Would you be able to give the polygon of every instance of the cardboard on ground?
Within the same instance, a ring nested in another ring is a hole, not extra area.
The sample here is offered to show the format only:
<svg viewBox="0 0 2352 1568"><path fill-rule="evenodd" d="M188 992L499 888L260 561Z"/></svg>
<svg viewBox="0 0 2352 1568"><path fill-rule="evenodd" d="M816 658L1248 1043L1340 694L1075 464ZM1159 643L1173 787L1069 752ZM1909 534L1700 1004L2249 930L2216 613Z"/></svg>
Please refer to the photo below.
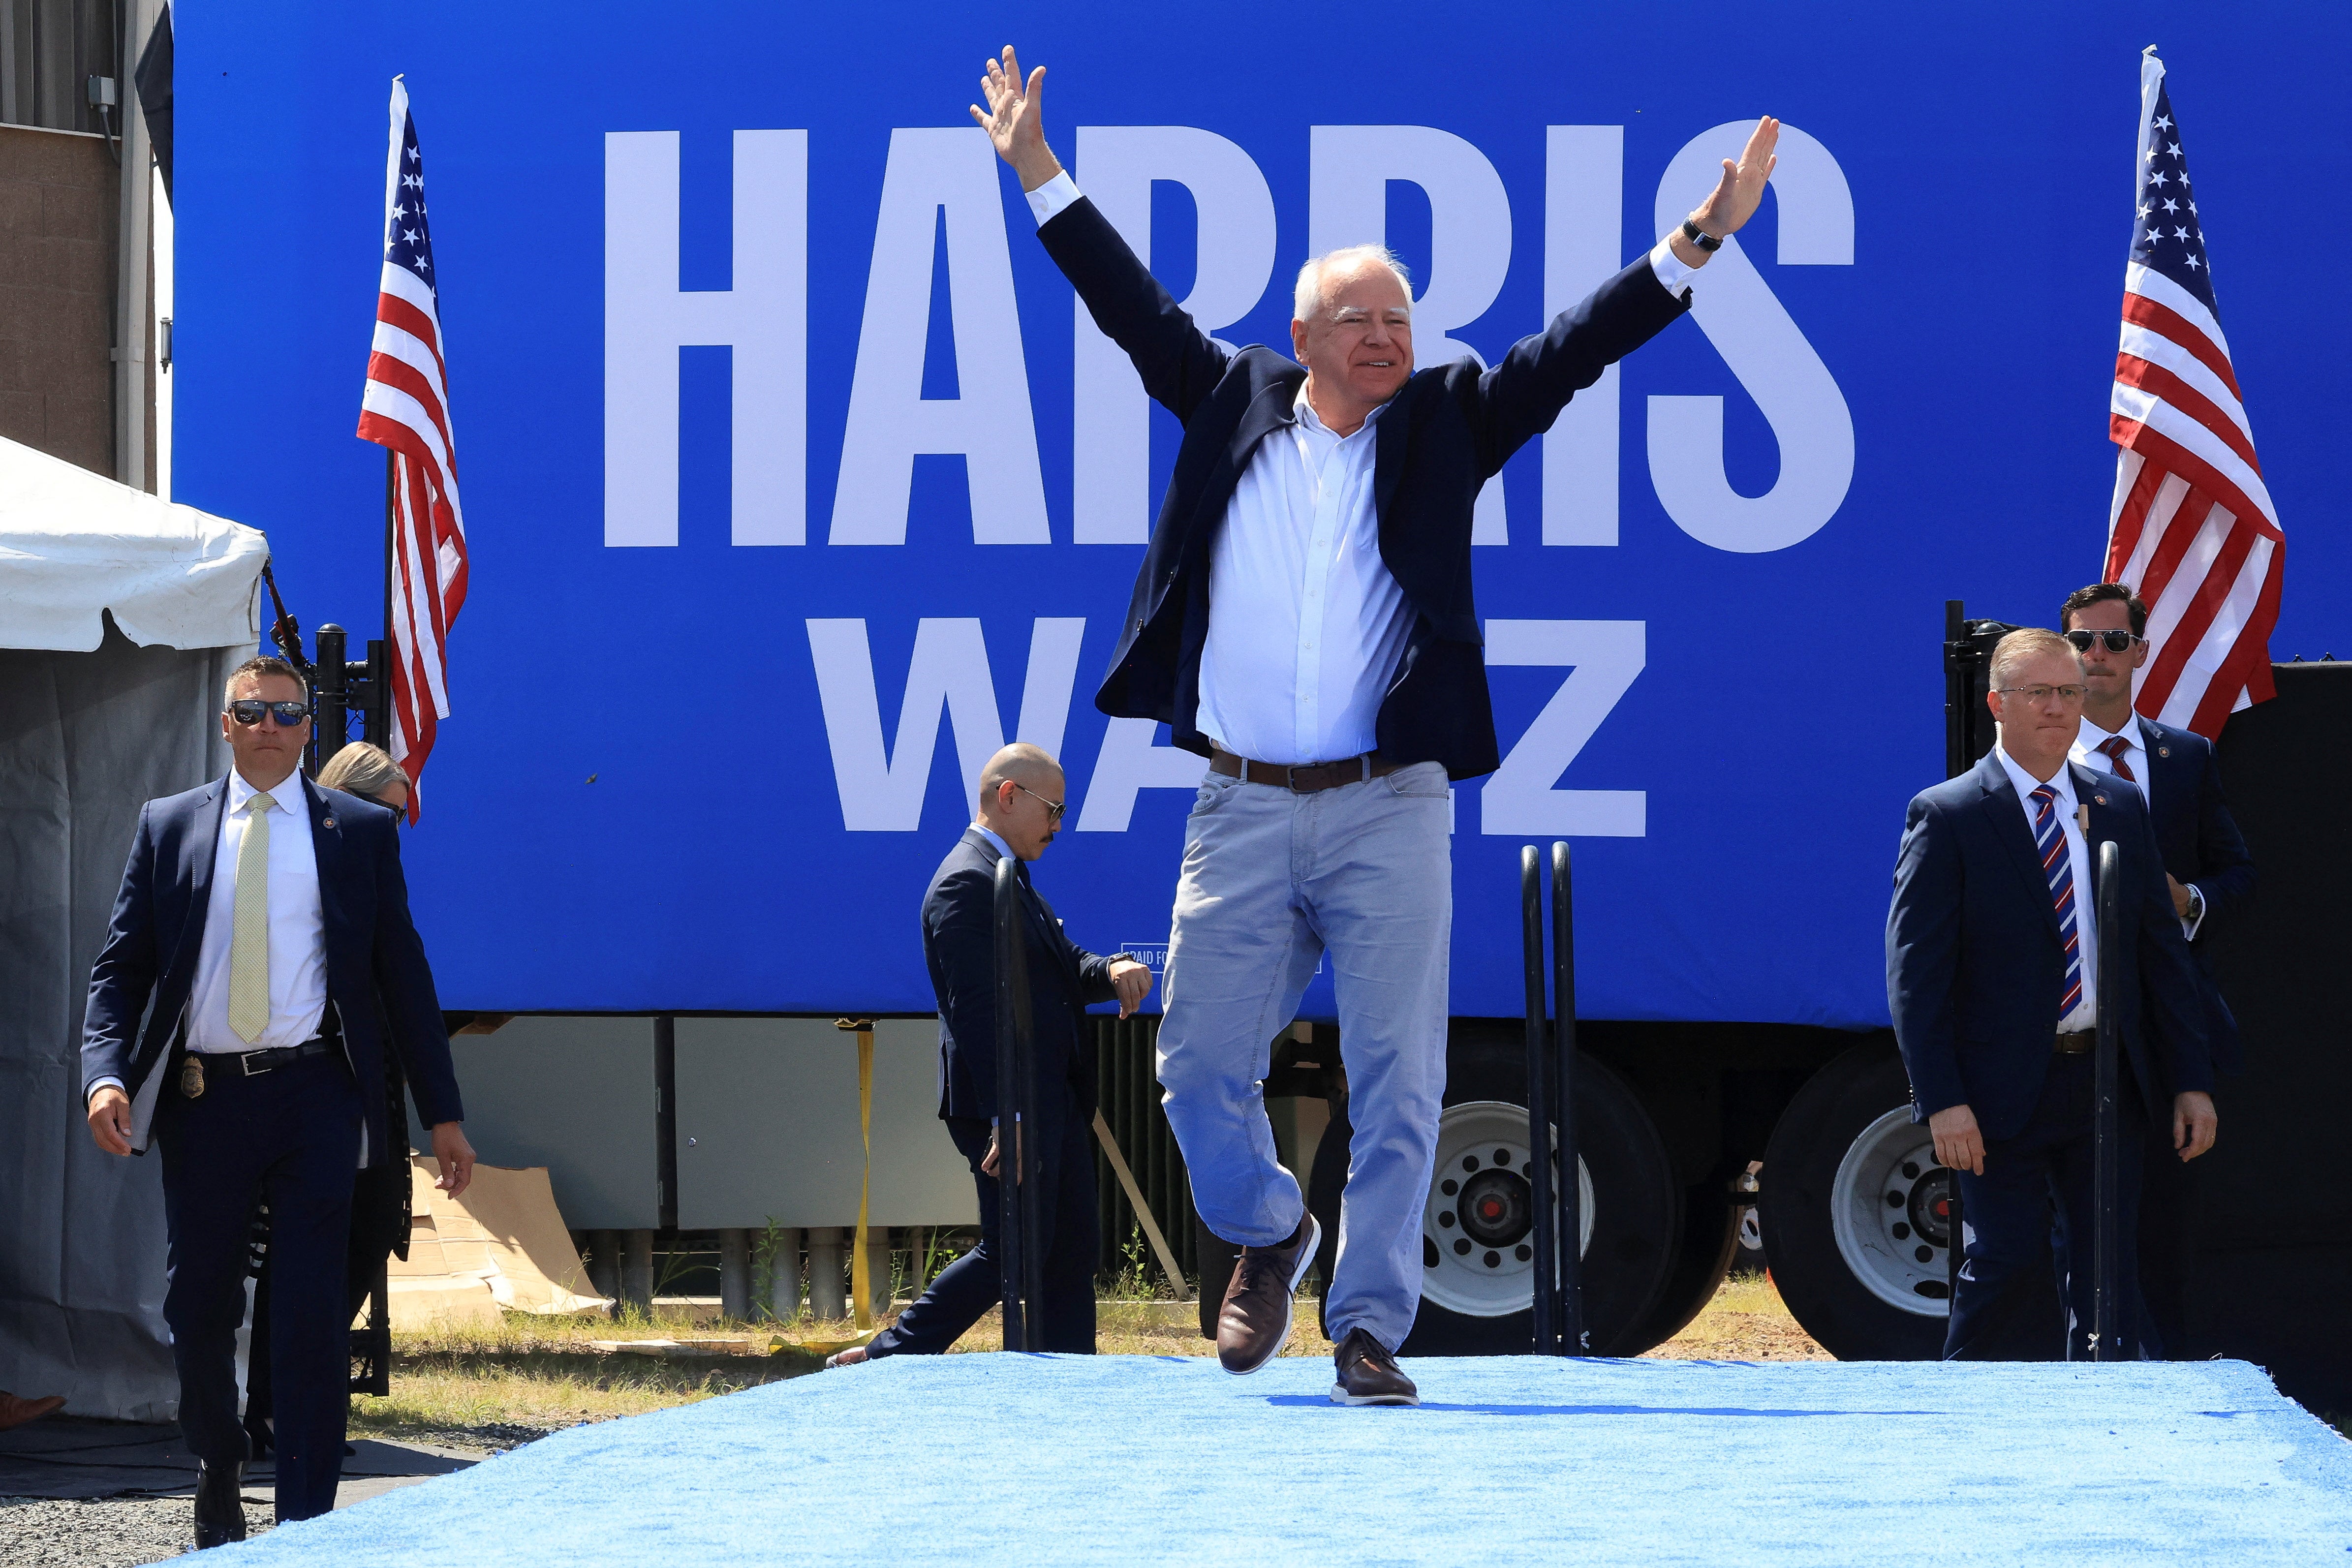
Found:
<svg viewBox="0 0 2352 1568"><path fill-rule="evenodd" d="M546 1167L508 1168L478 1164L467 1192L453 1201L436 1186L437 1167L429 1156L411 1155L412 1228L408 1260L392 1259L389 1267L389 1312L395 1330L499 1324L503 1308L544 1314L564 1314L607 1308L611 1301L590 1293L575 1249L553 1198Z"/></svg>

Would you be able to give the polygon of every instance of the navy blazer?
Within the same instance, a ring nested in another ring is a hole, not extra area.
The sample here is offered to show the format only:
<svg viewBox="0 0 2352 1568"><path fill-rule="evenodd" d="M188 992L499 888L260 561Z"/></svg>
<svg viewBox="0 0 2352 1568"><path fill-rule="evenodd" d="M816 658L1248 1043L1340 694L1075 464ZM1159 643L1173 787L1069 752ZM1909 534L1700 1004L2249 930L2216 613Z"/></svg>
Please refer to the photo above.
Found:
<svg viewBox="0 0 2352 1568"><path fill-rule="evenodd" d="M995 1037L994 878L998 850L978 829L968 829L940 866L921 908L925 957L940 1009L941 1073L940 1117L990 1118L998 1116ZM1095 1056L1084 1034L1084 1008L1116 998L1108 971L1112 957L1091 954L1073 945L1050 907L1031 883L1024 902L1027 918L1026 950L1036 1082L1041 1088L1067 1080L1087 1113L1097 1104ZM1059 1102L1048 1093L1040 1116L1056 1115Z"/></svg>
<svg viewBox="0 0 2352 1568"><path fill-rule="evenodd" d="M2216 747L2203 736L2138 717L2150 778L2151 814L2167 873L2183 883L2196 887L2204 900L2208 919L2249 896L2255 868L2222 793ZM2243 1051L2234 1018L2212 980L2209 925L2200 925L2190 948L2204 978L2206 1028L2214 1065L2221 1072L2234 1074L2243 1070Z"/></svg>
<svg viewBox="0 0 2352 1568"><path fill-rule="evenodd" d="M2035 1107L2053 1053L2066 964L2058 920L2021 798L1997 757L1990 753L1969 772L1922 792L1910 802L1885 936L1888 996L1896 1036L1913 1087L1915 1122L1956 1104L1968 1103L1989 1141L2011 1137L2022 1129ZM2178 925L2145 800L2138 791L2083 766L2069 763L2077 800L2088 810L2093 888L2076 892L2096 912L2097 845L2110 838L2121 847L2120 930L2107 950L2120 954L2118 1024L2131 1071L2150 1118L2167 1120L2173 1094L2212 1089L2197 977Z"/></svg>
<svg viewBox="0 0 2352 1568"><path fill-rule="evenodd" d="M1380 414L1373 486L1381 557L1416 615L1400 668L1377 716L1376 748L1401 765L1436 759L1457 779L1494 771L1499 760L1471 578L1473 506L1482 486L1523 444L1548 430L1570 398L1688 308L1688 297L1665 290L1645 256L1553 320L1547 331L1523 339L1490 371L1465 359L1416 371ZM1258 442L1291 423L1305 369L1263 345L1233 351L1212 340L1176 304L1089 200L1080 199L1041 226L1037 234L1102 330L1129 354L1149 393L1183 422L1184 437L1097 706L1106 714L1169 722L1176 746L1207 756L1212 747L1197 727L1198 671L1207 631L1210 545Z"/></svg>
<svg viewBox="0 0 2352 1568"><path fill-rule="evenodd" d="M310 814L323 920L327 993L364 1107L368 1162L380 1165L396 1157L384 1093L384 1049L396 1051L425 1125L463 1120L463 1112L444 1022L423 946L410 918L394 813L383 806L301 779ZM122 1081L133 1104L132 1145L144 1152L163 1071L179 1052L206 917L227 787L227 778L144 805L105 942L93 967L82 1048L83 1098L95 1080L110 1074Z"/></svg>

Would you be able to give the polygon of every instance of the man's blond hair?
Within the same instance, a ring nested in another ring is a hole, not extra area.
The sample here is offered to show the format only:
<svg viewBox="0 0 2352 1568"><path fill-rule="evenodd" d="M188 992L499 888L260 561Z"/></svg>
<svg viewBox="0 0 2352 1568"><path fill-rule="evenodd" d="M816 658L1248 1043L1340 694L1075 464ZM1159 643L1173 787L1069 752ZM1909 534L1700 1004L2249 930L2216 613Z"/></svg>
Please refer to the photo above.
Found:
<svg viewBox="0 0 2352 1568"><path fill-rule="evenodd" d="M2048 653L2065 655L2080 672L2080 655L2066 638L2057 632L2041 628L2021 628L2005 634L1995 646L1990 666L1992 690L2006 689L2011 674L2021 664Z"/></svg>

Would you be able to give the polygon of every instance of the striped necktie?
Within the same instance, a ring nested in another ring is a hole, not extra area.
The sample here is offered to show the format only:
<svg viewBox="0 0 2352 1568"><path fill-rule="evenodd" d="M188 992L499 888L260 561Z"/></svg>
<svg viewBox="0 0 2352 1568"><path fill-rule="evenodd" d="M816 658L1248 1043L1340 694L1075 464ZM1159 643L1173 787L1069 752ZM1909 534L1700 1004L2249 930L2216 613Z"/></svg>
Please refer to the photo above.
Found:
<svg viewBox="0 0 2352 1568"><path fill-rule="evenodd" d="M2137 782L2136 776L2128 763L2126 755L2129 748L2129 740L2123 736L2115 736L2102 743L2095 750L2109 758L2114 772L2126 782Z"/></svg>
<svg viewBox="0 0 2352 1568"><path fill-rule="evenodd" d="M2058 1017L2062 1020L2078 1007L2084 994L2074 883L2067 842L2055 805L2056 791L2047 784L2031 791L2031 798L2036 804L2033 834L2058 919L2066 959L2064 982Z"/></svg>
<svg viewBox="0 0 2352 1568"><path fill-rule="evenodd" d="M249 799L247 823L236 856L228 1012L231 1031L249 1044L257 1043L269 1022L268 877L269 836L268 814L276 805L268 792L257 792Z"/></svg>

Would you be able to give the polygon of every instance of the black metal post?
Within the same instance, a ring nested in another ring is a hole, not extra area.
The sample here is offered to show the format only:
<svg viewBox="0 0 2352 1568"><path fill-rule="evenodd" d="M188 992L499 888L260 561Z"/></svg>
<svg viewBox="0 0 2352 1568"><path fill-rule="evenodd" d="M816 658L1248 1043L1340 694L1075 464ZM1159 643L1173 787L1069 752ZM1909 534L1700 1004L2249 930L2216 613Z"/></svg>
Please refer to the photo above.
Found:
<svg viewBox="0 0 2352 1568"><path fill-rule="evenodd" d="M1533 1232L1533 1353L1538 1355L1561 1354L1559 1291L1557 1211L1552 1190L1551 1127L1541 902L1538 883L1538 855L1535 845L1523 846L1521 866L1521 910L1526 1020L1527 1096Z"/></svg>
<svg viewBox="0 0 2352 1568"><path fill-rule="evenodd" d="M363 707L363 740L390 752L390 667L385 639L371 639L366 645L365 680L367 684Z"/></svg>
<svg viewBox="0 0 2352 1568"><path fill-rule="evenodd" d="M311 739L313 776L347 744L347 695L346 632L340 625L330 623L320 626L315 637L318 684Z"/></svg>
<svg viewBox="0 0 2352 1568"><path fill-rule="evenodd" d="M1557 1253L1559 1260L1559 1319L1563 1354L1582 1354L1590 1349L1583 1327L1580 1296L1580 1252L1581 1249L1580 1169L1576 1130L1573 1082L1577 1051L1577 992L1574 966L1573 914L1570 846L1564 841L1554 841L1551 852L1551 894L1553 926L1553 993L1555 1012L1553 1080L1553 1115L1558 1150Z"/></svg>
<svg viewBox="0 0 2352 1568"><path fill-rule="evenodd" d="M1024 1134L1028 1095L1031 1080L1027 1061L1030 1025L1022 907L1015 860L1008 854L997 861L994 886L995 1030L998 1119L999 1260L1005 1350L1033 1350L1032 1316L1039 1293L1030 1288L1034 1268L1029 1217L1037 1201L1029 1148L1035 1139Z"/></svg>
<svg viewBox="0 0 2352 1568"><path fill-rule="evenodd" d="M2095 1362L2122 1358L2116 1340L2120 1303L2117 1265L2119 1239L2119 1123L2117 1099L2119 1039L2120 894L2120 849L2112 840L2098 844L2096 865L2097 948L2096 1022L2095 1080L2095 1197L2096 1211L2094 1259L2094 1304L2091 1353Z"/></svg>
<svg viewBox="0 0 2352 1568"><path fill-rule="evenodd" d="M675 1016L660 1015L654 1019L654 1067L656 1107L657 1202L656 1227L665 1233L675 1232L677 1223L677 1120Z"/></svg>
<svg viewBox="0 0 2352 1568"><path fill-rule="evenodd" d="M1968 677L1963 643L1966 629L1963 600L1953 600L1946 601L1945 664L1947 685L1947 779L1955 778L1967 769L1974 760L1969 754L1968 740L1970 726L1971 683Z"/></svg>

